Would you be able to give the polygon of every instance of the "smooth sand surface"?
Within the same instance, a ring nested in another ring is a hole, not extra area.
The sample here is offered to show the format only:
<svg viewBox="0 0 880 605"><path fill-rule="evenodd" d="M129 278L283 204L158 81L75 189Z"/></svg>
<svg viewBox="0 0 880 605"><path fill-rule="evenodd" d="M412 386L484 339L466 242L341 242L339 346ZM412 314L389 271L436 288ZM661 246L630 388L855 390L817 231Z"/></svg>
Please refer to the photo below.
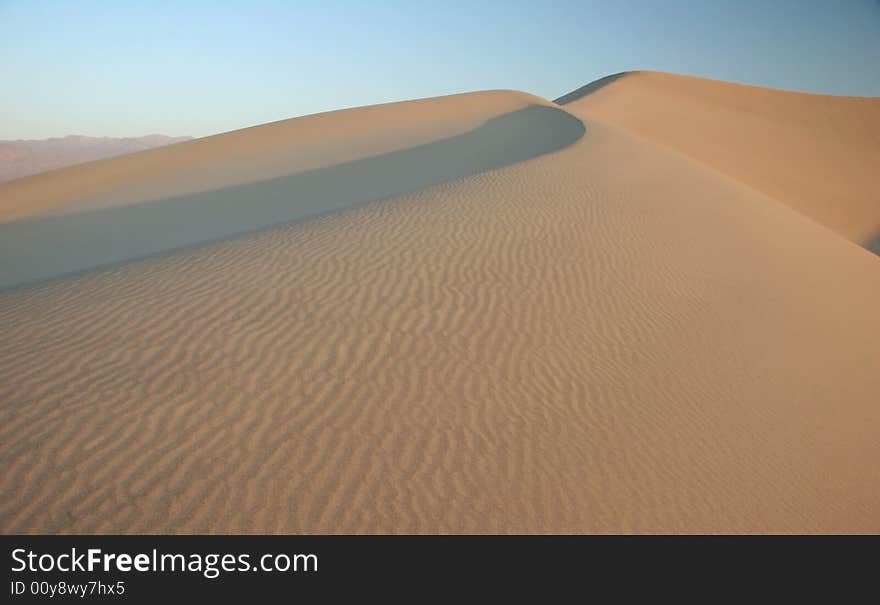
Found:
<svg viewBox="0 0 880 605"><path fill-rule="evenodd" d="M843 97L782 91L658 72L628 72L609 76L556 100L574 113L613 124L641 137L664 144L785 203L848 238L870 248L880 231L880 98Z"/></svg>
<svg viewBox="0 0 880 605"><path fill-rule="evenodd" d="M310 532L880 532L880 258L785 204L686 155L581 113L587 131L578 137L560 127L557 149L410 193L226 240L0 293L0 530L7 532ZM478 95L472 130L497 111ZM523 97L508 93L501 94L516 112Z"/></svg>

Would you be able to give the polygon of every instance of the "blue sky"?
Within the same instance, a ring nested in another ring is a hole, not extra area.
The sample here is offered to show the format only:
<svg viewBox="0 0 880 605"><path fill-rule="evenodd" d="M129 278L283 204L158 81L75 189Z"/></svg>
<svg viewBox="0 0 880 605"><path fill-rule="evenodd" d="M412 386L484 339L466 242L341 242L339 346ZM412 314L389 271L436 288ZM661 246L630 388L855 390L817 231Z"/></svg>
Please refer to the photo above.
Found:
<svg viewBox="0 0 880 605"><path fill-rule="evenodd" d="M684 0L420 2L370 0L330 2L261 1L185 2L0 0L0 139L39 138L76 133L99 136L134 136L152 133L201 136L300 115L360 105L493 88L516 88L552 99L604 75L631 69L654 69L794 90L880 97L880 0Z"/></svg>

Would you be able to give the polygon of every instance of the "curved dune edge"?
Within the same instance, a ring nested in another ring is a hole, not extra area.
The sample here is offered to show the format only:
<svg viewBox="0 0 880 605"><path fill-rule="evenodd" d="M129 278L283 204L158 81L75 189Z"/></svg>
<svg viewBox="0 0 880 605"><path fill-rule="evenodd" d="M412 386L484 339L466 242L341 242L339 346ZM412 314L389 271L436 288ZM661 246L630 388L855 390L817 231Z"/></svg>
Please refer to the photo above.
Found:
<svg viewBox="0 0 880 605"><path fill-rule="evenodd" d="M365 206L192 249L0 294L0 532L153 533L858 532L880 532L880 408L875 404L880 387L880 262L787 207L681 155L597 120L586 136L558 152Z"/></svg>
<svg viewBox="0 0 880 605"><path fill-rule="evenodd" d="M586 129L578 118L548 103L520 93L490 92L369 108L369 129L315 149L309 147L311 131L323 133L327 130L310 122L327 122L324 114L224 135L93 165L88 171L90 194L84 198L76 185L83 172L70 171L23 183L34 191L45 192L37 199L52 212L0 224L0 251L5 261L0 270L0 287L16 286L244 233L382 199L522 161L560 149L581 137ZM429 128L414 132L393 122L397 114L418 113ZM234 171L220 171L218 167L240 157L245 146L255 147ZM7 195L20 208L24 194L0 188L0 201ZM125 183L120 175L132 172L132 164L137 168L137 178ZM330 116L345 123L353 119L344 111ZM445 136L477 121L480 125L459 134ZM141 197L154 195L163 189L166 197L141 201ZM420 135L431 139L417 145L409 145ZM473 109L456 121L451 118L469 107ZM370 154L347 162L338 160L360 154ZM445 129L437 127L444 114L448 116ZM292 161L284 165L279 158L287 153ZM381 128L382 123L392 121L391 127ZM274 153L268 165L262 160ZM281 170L285 174L266 178ZM177 181L173 189L166 180Z"/></svg>
<svg viewBox="0 0 880 605"><path fill-rule="evenodd" d="M677 150L784 203L870 250L880 230L880 203L877 196L877 175L880 171L880 99L797 93L658 72L626 72L603 78L556 100L567 109L585 119L598 119Z"/></svg>
<svg viewBox="0 0 880 605"><path fill-rule="evenodd" d="M202 138L166 147L60 169L0 184L0 220L7 221L50 213L68 213L222 189L350 162L405 149L466 133L479 127L491 118L536 105L556 106L545 99L515 91L498 90L453 95L333 111L279 121Z"/></svg>

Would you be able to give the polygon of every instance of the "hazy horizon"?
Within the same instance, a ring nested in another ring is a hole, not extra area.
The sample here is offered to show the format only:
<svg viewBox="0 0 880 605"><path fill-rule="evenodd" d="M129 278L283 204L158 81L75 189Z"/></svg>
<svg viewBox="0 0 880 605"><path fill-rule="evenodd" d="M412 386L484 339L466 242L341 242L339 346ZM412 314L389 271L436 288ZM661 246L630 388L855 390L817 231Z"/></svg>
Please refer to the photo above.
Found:
<svg viewBox="0 0 880 605"><path fill-rule="evenodd" d="M90 1L64 3L11 1L0 3L0 53L16 60L3 62L0 75L9 93L0 100L0 140L41 139L75 134L97 137L137 137L155 133L198 137L302 115L365 105L488 89L517 89L552 99L606 75L627 70L658 70L789 90L855 96L880 96L880 80L874 59L880 55L880 3L870 0L833 5L813 0L799 3L721 2L709 7L677 0L662 5L641 0L623 3L575 2L449 4L416 7L402 2L363 3L343 2L332 7L315 3L239 2L216 6L203 1L185 4L134 2L110 6Z"/></svg>

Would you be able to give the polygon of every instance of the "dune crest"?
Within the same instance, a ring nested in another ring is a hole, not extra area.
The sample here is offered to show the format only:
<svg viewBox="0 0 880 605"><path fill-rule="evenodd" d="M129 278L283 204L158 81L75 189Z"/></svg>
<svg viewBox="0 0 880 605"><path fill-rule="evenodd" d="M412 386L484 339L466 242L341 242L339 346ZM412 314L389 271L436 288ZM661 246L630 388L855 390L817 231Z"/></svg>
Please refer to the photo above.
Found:
<svg viewBox="0 0 880 605"><path fill-rule="evenodd" d="M386 105L310 116L193 141L187 144L119 158L0 187L0 206L14 219L0 222L0 252L7 261L0 269L0 287L14 286L214 240L393 196L532 158L571 144L585 133L581 120L543 100L520 93L497 91Z"/></svg>
<svg viewBox="0 0 880 605"><path fill-rule="evenodd" d="M597 119L615 125L641 137L666 145L781 201L857 243L871 249L873 238L880 237L880 198L876 192L880 168L880 98L844 97L790 92L657 72L626 72L601 79L556 100L558 104L586 119Z"/></svg>

